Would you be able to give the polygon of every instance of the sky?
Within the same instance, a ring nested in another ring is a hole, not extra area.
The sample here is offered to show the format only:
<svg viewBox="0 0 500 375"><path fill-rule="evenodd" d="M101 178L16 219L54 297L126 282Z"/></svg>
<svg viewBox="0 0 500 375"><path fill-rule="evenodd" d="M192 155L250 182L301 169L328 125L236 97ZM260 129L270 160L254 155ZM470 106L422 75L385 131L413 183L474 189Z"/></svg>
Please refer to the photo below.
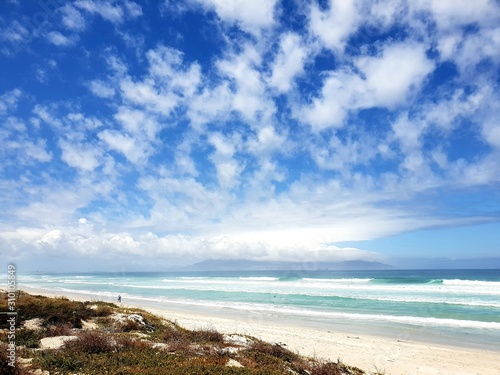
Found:
<svg viewBox="0 0 500 375"><path fill-rule="evenodd" d="M447 259L500 258L500 2L496 0L396 0L378 1L356 0L187 0L183 1L7 0L0 2L0 247L4 259L28 270L160 270L208 259L282 260L304 262L363 260L396 264L400 259Z"/></svg>

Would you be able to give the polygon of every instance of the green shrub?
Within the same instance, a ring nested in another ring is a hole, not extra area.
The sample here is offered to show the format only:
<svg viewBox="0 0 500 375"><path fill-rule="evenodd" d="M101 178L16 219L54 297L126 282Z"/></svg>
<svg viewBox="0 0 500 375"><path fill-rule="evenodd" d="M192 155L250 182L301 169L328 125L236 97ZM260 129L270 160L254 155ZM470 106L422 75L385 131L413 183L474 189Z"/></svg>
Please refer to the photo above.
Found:
<svg viewBox="0 0 500 375"><path fill-rule="evenodd" d="M28 348L38 348L40 343L40 339L44 337L42 333L43 332L27 329L17 329L15 335L16 346L24 346Z"/></svg>
<svg viewBox="0 0 500 375"><path fill-rule="evenodd" d="M197 330L191 331L189 335L192 341L196 342L205 343L222 343L224 340L224 336L220 333L214 329L208 329L204 330Z"/></svg>
<svg viewBox="0 0 500 375"><path fill-rule="evenodd" d="M97 331L85 331L80 333L76 339L69 341L65 343L65 347L70 350L82 352L90 354L102 353L106 353L111 351L114 349L115 345L113 341L110 337L110 335Z"/></svg>
<svg viewBox="0 0 500 375"><path fill-rule="evenodd" d="M85 366L89 359L87 355L78 355L71 351L67 350L51 350L47 351L42 351L36 354L35 360L31 363L34 365L42 368L42 369L50 371L52 373L55 369L58 372L75 372L81 370Z"/></svg>
<svg viewBox="0 0 500 375"><path fill-rule="evenodd" d="M94 310L94 316L99 317L105 317L110 315L113 313L113 309L112 306L101 304L95 309Z"/></svg>

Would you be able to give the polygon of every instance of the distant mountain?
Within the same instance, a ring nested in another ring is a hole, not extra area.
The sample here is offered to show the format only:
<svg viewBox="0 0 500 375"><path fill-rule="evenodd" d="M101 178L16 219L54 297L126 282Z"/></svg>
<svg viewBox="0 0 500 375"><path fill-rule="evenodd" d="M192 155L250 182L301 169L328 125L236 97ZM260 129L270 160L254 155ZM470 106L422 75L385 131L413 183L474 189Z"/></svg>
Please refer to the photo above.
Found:
<svg viewBox="0 0 500 375"><path fill-rule="evenodd" d="M337 262L298 262L276 261L258 261L241 259L231 260L209 259L184 267L184 271L246 271L269 270L358 270L385 270L392 269L395 267L378 262L360 261L362 260Z"/></svg>

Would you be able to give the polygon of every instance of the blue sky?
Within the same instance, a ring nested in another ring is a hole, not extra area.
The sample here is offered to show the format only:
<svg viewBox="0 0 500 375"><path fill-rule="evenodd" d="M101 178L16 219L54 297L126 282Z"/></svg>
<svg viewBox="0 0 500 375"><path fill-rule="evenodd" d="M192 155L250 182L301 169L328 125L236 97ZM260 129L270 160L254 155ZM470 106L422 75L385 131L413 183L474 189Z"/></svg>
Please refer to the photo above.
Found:
<svg viewBox="0 0 500 375"><path fill-rule="evenodd" d="M493 0L339 1L215 0L157 1L49 0L31 1L13 0L0 3L0 194L0 247L12 261L37 269L65 268L71 259L74 269L93 269L116 263L128 268L155 269L212 258L246 258L259 260L334 261L358 259L389 262L397 258L484 258L500 257L500 4Z"/></svg>

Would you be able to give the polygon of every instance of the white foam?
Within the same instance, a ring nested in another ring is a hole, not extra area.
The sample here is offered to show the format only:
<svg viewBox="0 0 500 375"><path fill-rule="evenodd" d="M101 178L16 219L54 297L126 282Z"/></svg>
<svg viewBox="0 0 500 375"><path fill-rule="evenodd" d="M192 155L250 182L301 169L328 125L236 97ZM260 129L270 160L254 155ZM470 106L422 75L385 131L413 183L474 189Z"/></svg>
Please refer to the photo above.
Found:
<svg viewBox="0 0 500 375"><path fill-rule="evenodd" d="M353 278L331 279L309 278L302 278L304 279L300 279L304 282L320 283L331 284L336 284L340 283L341 284L364 283L368 283L372 281L374 279L370 278Z"/></svg>
<svg viewBox="0 0 500 375"><path fill-rule="evenodd" d="M444 285L463 286L469 286L490 287L495 287L500 289L500 282L492 281L469 280L453 279L446 279L442 281Z"/></svg>

